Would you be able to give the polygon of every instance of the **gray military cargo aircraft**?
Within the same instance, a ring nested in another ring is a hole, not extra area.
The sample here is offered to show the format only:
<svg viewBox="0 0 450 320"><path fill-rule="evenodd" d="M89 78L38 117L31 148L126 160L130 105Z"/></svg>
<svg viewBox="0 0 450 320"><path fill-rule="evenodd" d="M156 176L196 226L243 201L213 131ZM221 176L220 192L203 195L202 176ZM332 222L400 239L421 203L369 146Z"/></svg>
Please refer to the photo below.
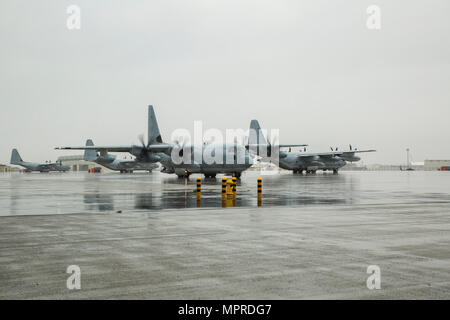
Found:
<svg viewBox="0 0 450 320"><path fill-rule="evenodd" d="M345 166L347 162L355 162L360 160L360 157L355 156L355 153L374 152L377 150L361 150L353 149L350 144L349 150L343 151L338 151L338 148L329 152L306 152L306 147L302 153L301 151L293 152L279 151L279 167L287 170L291 170L295 173L303 173L304 170L307 173L316 173L317 170L328 171L326 170L333 171L334 175L338 173L339 168ZM271 147L266 141L263 135L259 124L257 120L252 120L250 124L251 133L249 137L249 144L257 145L265 147L270 151ZM281 148L284 145L280 145Z"/></svg>
<svg viewBox="0 0 450 320"><path fill-rule="evenodd" d="M204 174L206 178L215 177L217 173L232 174L238 178L243 171L250 167L253 163L246 146L238 144L228 144L224 143L220 144L184 145L178 143L172 144L164 143L161 136L155 114L153 106L150 105L148 109L148 140L147 144L140 138L142 145L120 146L90 146L68 147L58 147L54 149L67 150L90 150L102 152L127 152L135 156L137 162L159 162L164 166L161 172L168 173L174 173L181 177L187 177L193 173L199 173ZM218 150L222 150L223 161L219 161L210 163L204 158L206 148L210 148L212 154Z"/></svg>
<svg viewBox="0 0 450 320"><path fill-rule="evenodd" d="M139 162L135 160L126 160L116 159L116 156L110 154L105 150L101 150L99 155L96 150L88 149L84 151L84 160L97 163L111 170L118 171L121 173L132 173L139 170L152 172L153 169L158 168L158 166L156 163L144 162ZM86 142L86 146L94 146L93 140L89 139Z"/></svg>
<svg viewBox="0 0 450 320"><path fill-rule="evenodd" d="M70 167L67 165L63 165L61 162L57 163L39 163L27 162L23 161L17 150L18 149L13 149L12 151L10 163L14 165L19 165L23 167L24 167L26 172L30 172L34 171L45 172L55 171L64 172L70 170Z"/></svg>

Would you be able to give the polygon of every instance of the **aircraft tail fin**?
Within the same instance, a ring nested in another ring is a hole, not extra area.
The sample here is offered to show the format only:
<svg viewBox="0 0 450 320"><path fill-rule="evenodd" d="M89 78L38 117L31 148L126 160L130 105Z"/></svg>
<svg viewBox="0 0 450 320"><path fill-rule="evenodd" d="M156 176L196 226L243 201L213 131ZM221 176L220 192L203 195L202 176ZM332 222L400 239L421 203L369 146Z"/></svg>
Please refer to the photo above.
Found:
<svg viewBox="0 0 450 320"><path fill-rule="evenodd" d="M254 146L267 145L267 142L262 131L258 121L256 120L251 120L249 133L248 144L250 146Z"/></svg>
<svg viewBox="0 0 450 320"><path fill-rule="evenodd" d="M98 157L96 150L88 149L86 149L84 153L84 158L82 158L86 161L95 161ZM89 139L86 142L86 146L94 146L93 140Z"/></svg>
<svg viewBox="0 0 450 320"><path fill-rule="evenodd" d="M17 150L17 149L14 148L12 151L11 158L10 164L11 162L11 164L15 164L15 165L19 164L23 161Z"/></svg>
<svg viewBox="0 0 450 320"><path fill-rule="evenodd" d="M149 104L148 111L148 144L150 145L155 144L162 143L162 138L160 133L153 106Z"/></svg>

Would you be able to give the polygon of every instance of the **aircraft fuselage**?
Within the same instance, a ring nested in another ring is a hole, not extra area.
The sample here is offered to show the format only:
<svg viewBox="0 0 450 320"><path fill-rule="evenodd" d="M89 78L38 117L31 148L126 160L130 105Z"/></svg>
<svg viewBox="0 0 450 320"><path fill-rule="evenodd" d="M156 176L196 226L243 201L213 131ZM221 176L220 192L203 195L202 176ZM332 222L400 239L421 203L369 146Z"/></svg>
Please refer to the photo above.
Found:
<svg viewBox="0 0 450 320"><path fill-rule="evenodd" d="M44 172L56 171L63 172L70 170L70 166L64 165L58 163L46 164L42 164L30 162L26 162L21 162L16 164L19 165L25 168L27 172L35 171Z"/></svg>
<svg viewBox="0 0 450 320"><path fill-rule="evenodd" d="M330 158L317 156L309 157L306 159L299 157L301 153L297 152L290 152L292 153L287 153L285 157L280 157L279 162L279 166L284 169L298 171L302 170L309 171L323 170L324 171L329 170L336 171L340 168L346 165L346 161L340 157L335 156Z"/></svg>
<svg viewBox="0 0 450 320"><path fill-rule="evenodd" d="M164 168L161 172L170 173L174 173L181 177L193 173L200 173L209 176L214 176L219 173L228 174L233 174L239 177L241 173L251 166L253 162L248 152L243 146L235 145L221 144L217 145L187 146L181 149L172 150L171 156L164 153L159 153L160 161Z"/></svg>

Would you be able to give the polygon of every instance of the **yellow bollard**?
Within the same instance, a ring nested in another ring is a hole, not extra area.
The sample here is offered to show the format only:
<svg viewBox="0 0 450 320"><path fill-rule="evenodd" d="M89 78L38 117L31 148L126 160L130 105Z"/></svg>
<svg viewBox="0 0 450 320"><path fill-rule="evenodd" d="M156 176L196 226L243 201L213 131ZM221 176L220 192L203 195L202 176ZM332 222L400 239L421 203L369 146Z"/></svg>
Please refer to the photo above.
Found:
<svg viewBox="0 0 450 320"><path fill-rule="evenodd" d="M234 177L232 178L233 184L233 191L234 197L236 197L236 193L237 179L238 178Z"/></svg>
<svg viewBox="0 0 450 320"><path fill-rule="evenodd" d="M262 178L260 177L258 177L257 182L257 194L258 206L261 206L262 204Z"/></svg>
<svg viewBox="0 0 450 320"><path fill-rule="evenodd" d="M201 178L199 177L198 176L196 181L197 183L197 187L196 191L197 201L200 201L201 199Z"/></svg>
<svg viewBox="0 0 450 320"><path fill-rule="evenodd" d="M233 196L233 198L226 199L226 207L235 207L236 205L236 200Z"/></svg>
<svg viewBox="0 0 450 320"><path fill-rule="evenodd" d="M222 194L221 192L222 196L222 200L224 200L226 197L226 189L227 179L228 178L224 177L222 179L222 192L221 190Z"/></svg>
<svg viewBox="0 0 450 320"><path fill-rule="evenodd" d="M230 179L228 179L227 182L227 199L231 199L234 198L233 187L233 181Z"/></svg>

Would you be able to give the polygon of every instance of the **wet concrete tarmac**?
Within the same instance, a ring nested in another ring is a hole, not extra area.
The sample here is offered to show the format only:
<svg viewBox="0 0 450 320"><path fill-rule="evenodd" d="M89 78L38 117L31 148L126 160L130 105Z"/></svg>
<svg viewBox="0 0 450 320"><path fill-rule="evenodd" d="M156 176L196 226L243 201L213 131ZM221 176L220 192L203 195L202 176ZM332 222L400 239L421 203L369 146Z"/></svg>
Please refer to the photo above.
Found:
<svg viewBox="0 0 450 320"><path fill-rule="evenodd" d="M204 181L201 208L197 208L194 177L187 184L175 177L156 173L124 175L116 174L16 174L0 176L0 299L84 298L219 299L301 299L305 298L346 299L358 298L369 299L450 299L450 175L446 172L343 172L338 175L301 176L289 174L263 176L263 207L257 207L256 184L257 172L246 172L238 186L237 208L221 208L221 179ZM369 290L366 285L368 265L378 265L381 270L381 290ZM67 290L68 265L80 265L82 290Z"/></svg>
<svg viewBox="0 0 450 320"><path fill-rule="evenodd" d="M221 175L214 179L203 179L201 203L197 203L195 191L196 186L195 175L186 181L175 176L155 172L151 174L135 174L123 175L115 173L107 174L70 173L62 174L20 174L0 175L0 215L32 215L122 211L139 210L151 210L160 211L165 209L218 208L228 204L222 202L221 191ZM307 175L294 175L284 171L283 174L263 175L263 197L262 206L267 207L316 205L323 204L333 205L442 202L450 203L450 183L449 174L441 172L345 172L338 175L327 174ZM237 187L236 207L257 207L256 179L261 175L255 172L245 172Z"/></svg>

